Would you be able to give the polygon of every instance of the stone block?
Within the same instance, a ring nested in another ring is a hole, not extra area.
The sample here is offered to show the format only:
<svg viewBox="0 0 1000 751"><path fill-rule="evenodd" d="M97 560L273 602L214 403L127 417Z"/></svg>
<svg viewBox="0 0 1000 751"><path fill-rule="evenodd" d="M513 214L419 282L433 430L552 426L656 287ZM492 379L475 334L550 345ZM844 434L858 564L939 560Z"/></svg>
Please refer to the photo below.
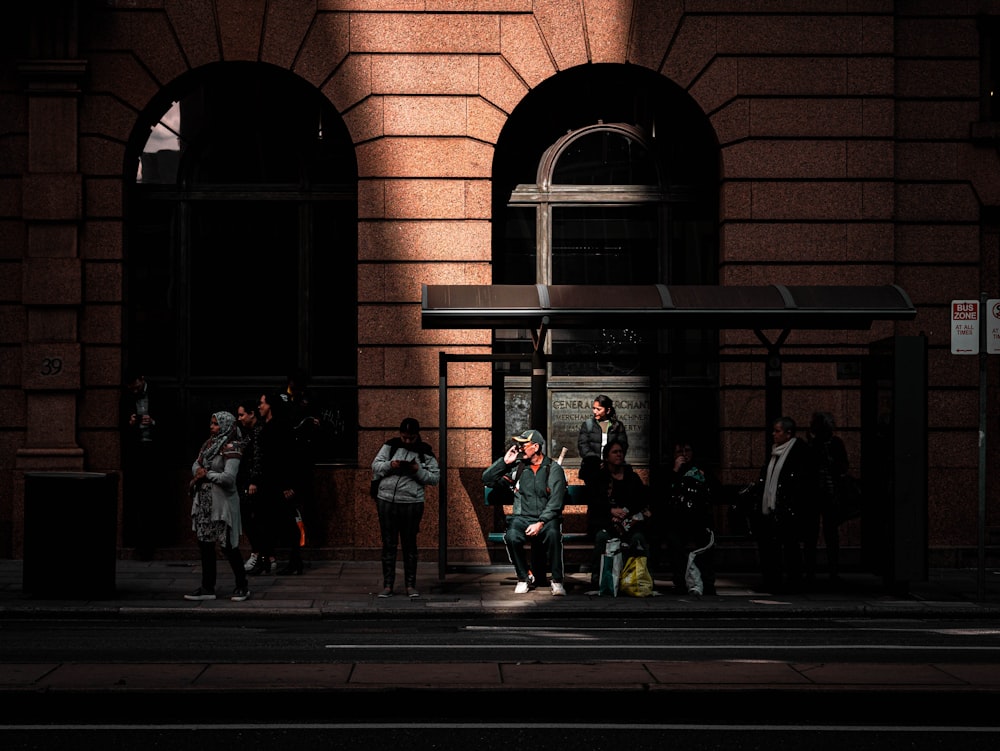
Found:
<svg viewBox="0 0 1000 751"><path fill-rule="evenodd" d="M775 99L754 99L749 102L750 135L757 137L837 137L841 138L858 137L864 135L864 120L862 114L865 101L861 99L810 99L779 98Z"/></svg>
<svg viewBox="0 0 1000 751"><path fill-rule="evenodd" d="M460 219L466 217L465 206L465 182L461 180L436 180L402 179L385 182L385 210L387 218L406 219Z"/></svg>
<svg viewBox="0 0 1000 751"><path fill-rule="evenodd" d="M344 121L354 143L359 143L381 137L385 134L384 121L384 97L378 96L371 96L364 99L344 115Z"/></svg>
<svg viewBox="0 0 1000 751"><path fill-rule="evenodd" d="M554 59L559 70L565 70L589 62L583 13L583 4L577 0L535 0L533 7L533 15L542 33L544 40Z"/></svg>
<svg viewBox="0 0 1000 751"><path fill-rule="evenodd" d="M85 183L85 205L88 218L100 218L105 220L122 217L122 187L120 178L107 179L103 178L88 178Z"/></svg>
<svg viewBox="0 0 1000 751"><path fill-rule="evenodd" d="M895 19L895 48L888 51L907 58L964 57L968 50L979 48L979 33L975 17L970 15L963 18L951 18L933 17L911 18L900 17Z"/></svg>
<svg viewBox="0 0 1000 751"><path fill-rule="evenodd" d="M77 258L27 258L23 263L23 302L28 305L78 305L81 301L81 261Z"/></svg>
<svg viewBox="0 0 1000 751"><path fill-rule="evenodd" d="M359 259L365 261L395 260L456 261L491 261L491 226L485 221L442 220L438 221L388 221L359 223Z"/></svg>
<svg viewBox="0 0 1000 751"><path fill-rule="evenodd" d="M729 58L718 58L713 60L698 80L691 85L690 94L704 111L709 112L720 108L734 99L739 95L739 86L740 78L736 61Z"/></svg>
<svg viewBox="0 0 1000 751"><path fill-rule="evenodd" d="M263 39L260 43L260 60L285 68L290 68L300 51L305 37L316 14L316 9L313 3L262 3L265 13L262 32ZM236 6L241 15L245 9Z"/></svg>
<svg viewBox="0 0 1000 751"><path fill-rule="evenodd" d="M165 8L170 19L170 23L192 68L220 60L221 54L218 45L218 31L213 7L198 0L181 0L166 4Z"/></svg>
<svg viewBox="0 0 1000 751"><path fill-rule="evenodd" d="M83 393L99 393L102 388L113 388L113 396L117 400L121 384L122 350L117 346L93 346L87 345L84 350L83 384L89 390ZM112 420L112 424L116 424L116 420ZM114 406L117 410L117 401Z"/></svg>
<svg viewBox="0 0 1000 751"><path fill-rule="evenodd" d="M466 55L446 54L417 56L396 54L388 54L371 58L371 86L374 93L389 95L469 95L477 92L479 69L478 57Z"/></svg>
<svg viewBox="0 0 1000 751"><path fill-rule="evenodd" d="M82 196L83 181L81 174L69 173L29 174L22 177L22 215L25 221L70 221L80 219L83 205Z"/></svg>
<svg viewBox="0 0 1000 751"><path fill-rule="evenodd" d="M847 146L843 140L752 140L734 144L724 149L722 162L725 166L725 174L727 178L777 179L781 178L818 179L841 177L847 172Z"/></svg>
<svg viewBox="0 0 1000 751"><path fill-rule="evenodd" d="M78 307L40 307L31 309L28 315L27 336L27 341L38 342L54 341L59 342L76 341L78 336Z"/></svg>
<svg viewBox="0 0 1000 751"><path fill-rule="evenodd" d="M356 149L359 176L404 178L425 177L476 177L487 178L491 173L494 149L489 145L467 138L434 138L412 137L408 138L383 138L358 145Z"/></svg>
<svg viewBox="0 0 1000 751"><path fill-rule="evenodd" d="M122 332L122 305L97 305L87 304L83 309L80 321L80 336L82 341L88 344L117 344L121 342Z"/></svg>
<svg viewBox="0 0 1000 751"><path fill-rule="evenodd" d="M896 219L901 222L979 222L979 203L969 184L900 183L895 187Z"/></svg>
<svg viewBox="0 0 1000 751"><path fill-rule="evenodd" d="M323 92L338 110L344 112L372 93L372 57L367 55L350 55L334 73L333 77L323 86ZM357 138L352 139L357 142Z"/></svg>
<svg viewBox="0 0 1000 751"><path fill-rule="evenodd" d="M517 73L532 89L552 76L556 71L543 41L537 25L532 17L527 15L501 16L500 52L502 56Z"/></svg>
<svg viewBox="0 0 1000 751"><path fill-rule="evenodd" d="M746 96L844 96L847 92L845 63L842 59L817 57L760 57L739 60L739 94Z"/></svg>
<svg viewBox="0 0 1000 751"><path fill-rule="evenodd" d="M159 92L160 84L130 51L106 51L88 50L88 91L104 91L111 92L137 111L142 111ZM116 172L121 170L120 160Z"/></svg>
<svg viewBox="0 0 1000 751"><path fill-rule="evenodd" d="M979 61L973 58L956 60L898 58L885 60L884 65L894 68L895 94L900 100L915 99L958 99L963 98L979 101ZM865 66L872 66L874 62L864 61ZM858 67L862 66L862 61L858 61Z"/></svg>
<svg viewBox="0 0 1000 751"><path fill-rule="evenodd" d="M892 178L894 174L899 177L898 170L894 169L898 162L896 158L898 151L891 140L876 141L867 140L863 141L847 141L846 173L849 178Z"/></svg>
<svg viewBox="0 0 1000 751"><path fill-rule="evenodd" d="M75 171L77 167L77 140L67 136L76 132L77 124L77 97L57 96L37 96L29 98L28 105L30 122L36 125L32 127L29 142L29 172L36 173L67 174ZM47 127L36 127L38 123L45 123Z"/></svg>
<svg viewBox="0 0 1000 751"><path fill-rule="evenodd" d="M350 33L350 15L343 13L320 13L312 18L310 29L302 45L301 53L295 61L294 71L315 86L320 87L347 56Z"/></svg>
<svg viewBox="0 0 1000 751"><path fill-rule="evenodd" d="M484 100L477 97L466 99L467 115L467 135L487 143L495 144L507 121L507 115Z"/></svg>
<svg viewBox="0 0 1000 751"><path fill-rule="evenodd" d="M28 246L28 229L24 222L18 220L0 220L0 259L20 260L26 254Z"/></svg>
<svg viewBox="0 0 1000 751"><path fill-rule="evenodd" d="M121 263L103 262L88 262L83 264L84 278L84 298L86 302L120 302L122 297L122 290L123 284Z"/></svg>
<svg viewBox="0 0 1000 751"><path fill-rule="evenodd" d="M41 343L27 342L22 347L22 384L26 391L59 391L79 389L81 381L81 346L74 342L53 342Z"/></svg>
<svg viewBox="0 0 1000 751"><path fill-rule="evenodd" d="M350 48L352 53L414 53L418 54L445 53L465 55L484 54L495 54L499 52L500 32L499 16L490 14L443 14L359 13L351 16L350 35Z"/></svg>
<svg viewBox="0 0 1000 751"><path fill-rule="evenodd" d="M762 182L753 184L752 197L752 216L756 219L798 219L807 218L825 220L858 220L862 214L862 197L861 184L836 182L787 182L771 183Z"/></svg>
<svg viewBox="0 0 1000 751"><path fill-rule="evenodd" d="M673 39L678 31L678 26L683 15L684 7L682 0L662 0L653 3L643 2L634 3L633 20L630 37L627 61L654 70L658 70L668 45L668 40Z"/></svg>
<svg viewBox="0 0 1000 751"><path fill-rule="evenodd" d="M79 247L80 256L85 259L96 259L119 260L123 259L122 236L122 224L117 221L89 221L84 223L79 234ZM73 237L77 238L77 232L72 232Z"/></svg>
<svg viewBox="0 0 1000 751"><path fill-rule="evenodd" d="M908 224L896 226L895 232L896 260L904 264L941 262L952 263L978 263L980 256L980 232L978 226L970 225L927 224Z"/></svg>
<svg viewBox="0 0 1000 751"><path fill-rule="evenodd" d="M467 101L466 97L444 96L412 96L408 97L386 96L382 98L383 104L383 117L385 134L391 136L465 136L468 130L467 119Z"/></svg>
<svg viewBox="0 0 1000 751"><path fill-rule="evenodd" d="M76 447L77 415L76 402L77 394L70 392L48 392L28 393L26 403L26 445L35 448Z"/></svg>
<svg viewBox="0 0 1000 751"><path fill-rule="evenodd" d="M518 78L510 67L502 58L495 56L479 58L478 82L477 91L484 99L508 114L512 112L528 92L523 82Z"/></svg>
<svg viewBox="0 0 1000 751"><path fill-rule="evenodd" d="M21 383L21 348L19 344L14 346L0 346L0 388L9 387L20 387Z"/></svg>
<svg viewBox="0 0 1000 751"><path fill-rule="evenodd" d="M613 3L590 0L584 0L583 6L587 35L588 48L590 52L590 63L620 63L625 61L633 12L633 1Z"/></svg>
<svg viewBox="0 0 1000 751"><path fill-rule="evenodd" d="M27 227L27 256L34 258L75 258L78 254L78 231L76 223L35 223Z"/></svg>

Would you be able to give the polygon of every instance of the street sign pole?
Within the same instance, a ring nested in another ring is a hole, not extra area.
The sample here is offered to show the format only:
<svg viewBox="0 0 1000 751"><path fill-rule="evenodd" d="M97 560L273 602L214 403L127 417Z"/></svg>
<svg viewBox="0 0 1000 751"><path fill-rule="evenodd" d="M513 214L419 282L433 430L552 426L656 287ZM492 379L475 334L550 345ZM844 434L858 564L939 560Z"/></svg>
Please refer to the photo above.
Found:
<svg viewBox="0 0 1000 751"><path fill-rule="evenodd" d="M987 424L987 358L991 343L988 339L992 328L989 324L993 319L993 310L988 306L987 293L980 293L979 322L979 363L980 367L979 378L980 416L979 441L978 532L978 550L977 597L980 602L985 601L985 586L986 496L986 467L987 457L986 446Z"/></svg>

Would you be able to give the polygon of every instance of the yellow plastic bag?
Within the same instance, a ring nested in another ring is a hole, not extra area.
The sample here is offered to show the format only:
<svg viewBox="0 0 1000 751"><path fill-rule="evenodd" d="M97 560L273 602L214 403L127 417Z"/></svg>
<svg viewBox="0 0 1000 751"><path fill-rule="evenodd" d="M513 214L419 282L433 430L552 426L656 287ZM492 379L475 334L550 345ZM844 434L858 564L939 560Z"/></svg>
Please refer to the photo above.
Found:
<svg viewBox="0 0 1000 751"><path fill-rule="evenodd" d="M620 578L619 591L622 594L635 597L646 597L654 594L654 581L649 571L647 557L643 555L637 555L629 558L624 564Z"/></svg>

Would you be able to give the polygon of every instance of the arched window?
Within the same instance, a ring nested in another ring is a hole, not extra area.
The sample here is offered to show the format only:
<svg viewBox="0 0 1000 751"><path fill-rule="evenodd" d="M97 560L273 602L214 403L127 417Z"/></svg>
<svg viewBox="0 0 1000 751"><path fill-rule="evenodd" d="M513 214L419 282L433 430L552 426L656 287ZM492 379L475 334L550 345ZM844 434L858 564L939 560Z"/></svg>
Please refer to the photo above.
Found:
<svg viewBox="0 0 1000 751"><path fill-rule="evenodd" d="M594 290L593 308L615 307L615 300L601 298L601 285L718 283L718 147L706 117L681 90L659 75L626 66L593 65L570 70L539 86L512 115L498 143L494 195L494 283L586 285ZM682 430L706 447L702 455L710 459L717 441L717 331L705 330L652 330L596 327L591 330L552 330L547 340L550 452L566 446L568 467L576 462L576 432L596 394L613 392L637 409L632 415L637 434L630 438L629 460L640 465L657 462L670 433ZM504 419L506 434L523 416L528 366L505 362L496 364L494 420ZM497 353L531 353L532 331L496 330L493 345Z"/></svg>
<svg viewBox="0 0 1000 751"><path fill-rule="evenodd" d="M314 396L342 428L356 423L356 343L357 171L352 142L338 113L315 88L279 68L251 63L219 63L191 73L161 93L147 109L129 150L133 179L126 193L126 364L141 369L176 399L178 415L188 421L177 441L189 453L191 440L203 435L205 415L254 390L282 387L291 371L305 370ZM355 459L356 448L347 444L327 446L325 460Z"/></svg>

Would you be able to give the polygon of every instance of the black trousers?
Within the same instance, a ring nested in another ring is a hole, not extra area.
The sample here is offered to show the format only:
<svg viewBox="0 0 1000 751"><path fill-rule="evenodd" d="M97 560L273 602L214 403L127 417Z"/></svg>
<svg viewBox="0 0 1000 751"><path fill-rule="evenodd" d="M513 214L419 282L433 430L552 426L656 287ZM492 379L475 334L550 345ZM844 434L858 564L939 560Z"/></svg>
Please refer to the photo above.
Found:
<svg viewBox="0 0 1000 751"><path fill-rule="evenodd" d="M397 545L402 547L405 587L415 587L418 558L417 538L424 509L424 502L408 503L395 503L378 499L377 508L382 540L382 558L383 586L392 589L394 585L397 556Z"/></svg>
<svg viewBox="0 0 1000 751"><path fill-rule="evenodd" d="M797 588L801 586L804 566L801 530L789 524L783 525L775 521L774 514L758 516L755 522L755 534L764 588L771 589Z"/></svg>
<svg viewBox="0 0 1000 751"><path fill-rule="evenodd" d="M217 576L217 543L213 541L198 541L202 570L202 589L211 592L215 591ZM231 547L223 544L223 552L233 572L237 588L247 588L248 584L247 574L245 570L241 552L238 547Z"/></svg>

